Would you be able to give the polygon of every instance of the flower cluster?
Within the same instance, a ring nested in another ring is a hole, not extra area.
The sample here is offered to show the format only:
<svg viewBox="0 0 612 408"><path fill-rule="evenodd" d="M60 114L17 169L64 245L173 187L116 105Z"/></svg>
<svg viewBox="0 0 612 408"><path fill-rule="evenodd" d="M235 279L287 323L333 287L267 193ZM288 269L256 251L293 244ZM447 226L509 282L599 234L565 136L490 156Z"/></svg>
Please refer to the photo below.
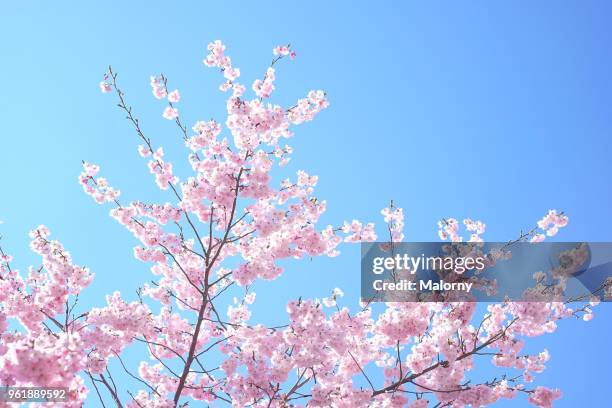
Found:
<svg viewBox="0 0 612 408"><path fill-rule="evenodd" d="M232 87L233 83L240 75L240 69L232 67L231 59L225 55L224 51L226 47L218 40L208 45L208 49L209 53L204 60L204 64L210 67L217 67L221 69L224 75L226 82L220 86L221 91L226 91Z"/></svg>
<svg viewBox="0 0 612 408"><path fill-rule="evenodd" d="M165 82L163 77L159 76L150 76L150 84L152 88L152 92L156 99L165 99L168 95L166 88Z"/></svg>
<svg viewBox="0 0 612 408"><path fill-rule="evenodd" d="M110 186L106 178L100 177L96 177L100 170L99 166L87 162L83 162L83 171L79 177L79 182L82 186L84 191L89 195L92 196L97 203L102 204L108 202L115 202L120 195L120 191L116 190Z"/></svg>
<svg viewBox="0 0 612 408"><path fill-rule="evenodd" d="M296 52L292 49L290 44L286 45L280 45L273 48L273 54L276 56L290 56L291 59L295 59L296 55Z"/></svg>
<svg viewBox="0 0 612 408"><path fill-rule="evenodd" d="M537 226L541 229L543 233L535 233L531 239L531 242L542 242L545 238L545 234L550 237L555 236L558 232L560 228L564 227L568 224L569 218L565 214L561 213L557 213L557 211L553 209L548 212L542 219L538 221Z"/></svg>
<svg viewBox="0 0 612 408"><path fill-rule="evenodd" d="M404 218L403 209L395 207L392 202L391 206L382 210L381 213L384 217L384 221L388 224L391 242L399 242L403 241L404 236L403 232L404 228Z"/></svg>

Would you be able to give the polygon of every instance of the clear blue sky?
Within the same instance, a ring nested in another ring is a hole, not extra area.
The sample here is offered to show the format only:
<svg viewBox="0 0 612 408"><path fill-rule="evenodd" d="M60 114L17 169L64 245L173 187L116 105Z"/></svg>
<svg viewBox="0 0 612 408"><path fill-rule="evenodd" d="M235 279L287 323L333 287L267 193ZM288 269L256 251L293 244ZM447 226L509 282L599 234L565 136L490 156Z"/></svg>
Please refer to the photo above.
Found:
<svg viewBox="0 0 612 408"><path fill-rule="evenodd" d="M298 53L297 61L279 65L275 101L289 104L310 89L326 89L332 104L315 122L300 127L292 144L296 152L287 170L304 169L320 176L318 196L328 201L327 223L355 218L380 222L379 210L392 198L405 209L408 240L436 240L436 221L443 216L479 218L488 224L487 240L507 240L529 227L551 207L566 211L572 221L558 239L611 241L612 193L609 164L612 152L611 3L606 1L422 2L305 2L267 1L224 4L220 2L75 2L68 3L7 0L0 5L1 96L0 101L0 216L4 244L16 257L21 270L36 259L27 251L27 231L41 223L46 223L80 263L90 266L97 278L84 296L84 305L101 305L101 296L120 285L127 298L148 278L147 266L132 259L133 239L81 190L76 180L82 159L100 164L109 180L124 192L124 200L168 198L157 191L144 164L135 153L136 138L114 104L114 98L100 94L97 85L108 63L120 73L119 79L144 126L158 144L163 144L178 166L185 152L175 128L160 117L161 105L151 97L148 75L163 72L182 93L181 112L190 124L199 119L224 118L224 96L216 90L221 76L201 64L208 41L223 39L246 84L261 76L270 59L272 46L291 41ZM605 406L611 378L612 352L608 342L612 309L609 304L598 308L593 322L564 322L556 334L534 341L533 351L547 346L553 356L546 372L538 377L539 383L562 388L565 394L558 407ZM353 306L358 293L359 248L350 247L338 259L287 264L289 271L279 282L258 284L257 317L282 322L285 301L300 296L324 297L335 285L344 288Z"/></svg>

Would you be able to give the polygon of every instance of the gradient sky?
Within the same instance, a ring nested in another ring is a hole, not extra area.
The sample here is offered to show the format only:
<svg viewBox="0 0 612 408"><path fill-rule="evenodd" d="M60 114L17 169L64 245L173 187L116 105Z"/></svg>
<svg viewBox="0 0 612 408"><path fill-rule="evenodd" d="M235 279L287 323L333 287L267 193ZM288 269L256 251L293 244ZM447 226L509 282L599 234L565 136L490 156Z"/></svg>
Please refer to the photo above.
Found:
<svg viewBox="0 0 612 408"><path fill-rule="evenodd" d="M101 95L97 86L108 64L112 64L143 125L157 144L162 144L181 172L185 170L184 149L174 126L160 117L162 105L151 96L148 75L164 72L182 93L181 114L190 124L199 119L224 119L224 95L217 91L221 76L201 63L207 42L222 39L245 84L262 75L269 62L273 46L291 41L298 53L297 61L279 64L274 101L288 105L311 89L326 89L332 105L313 122L300 127L291 143L296 151L286 172L302 169L320 176L317 195L329 202L324 221L335 224L350 218L381 222L379 211L392 199L405 209L407 240L436 240L436 221L442 217L473 218L487 222L486 240L508 240L532 226L550 207L565 211L572 220L557 240L611 241L612 189L608 178L611 153L612 60L610 47L612 3L604 1L424 2L301 2L261 1L256 3L107 1L96 4L6 0L0 4L0 75L4 97L0 98L0 215L3 244L22 270L38 260L28 252L28 230L44 222L72 253L76 262L90 266L97 278L83 296L84 307L103 304L102 295L118 288L130 299L138 285L149 279L147 266L132 259L133 238L82 192L77 182L81 159L100 164L109 181L124 192L124 199L170 199L155 188L144 162L136 155L136 137L109 95ZM556 407L606 406L612 356L609 340L612 307L608 304L597 308L592 322L564 321L556 334L534 340L529 350L548 348L553 357L537 383L563 389L564 395ZM279 281L258 283L255 315L268 322L283 322L285 301L299 296L324 297L337 285L347 292L346 302L353 306L359 291L359 251L357 246L345 248L340 258L286 263L288 271ZM495 405L500 407L524 404L524 400Z"/></svg>

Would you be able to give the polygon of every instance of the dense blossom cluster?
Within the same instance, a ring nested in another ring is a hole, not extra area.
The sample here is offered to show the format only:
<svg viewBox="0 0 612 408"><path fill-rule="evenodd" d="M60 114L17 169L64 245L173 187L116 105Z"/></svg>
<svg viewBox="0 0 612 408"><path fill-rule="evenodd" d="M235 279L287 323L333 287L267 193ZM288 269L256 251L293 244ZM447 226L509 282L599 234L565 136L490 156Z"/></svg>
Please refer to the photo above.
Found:
<svg viewBox="0 0 612 408"><path fill-rule="evenodd" d="M192 175L180 182L163 153L142 131L117 84L117 76L110 68L99 88L105 93L115 91L142 144L138 148L160 189L167 190L172 203L119 203L119 192L98 176L99 167L85 162L79 180L85 191L99 203L111 203L111 216L133 234L139 244L133 249L137 259L150 264L153 279L138 291L139 300L127 302L118 291L107 297L105 306L77 313L77 296L94 278L89 269L74 265L68 252L41 226L31 233L31 249L42 257L41 267L32 267L25 278L11 266L12 258L1 251L0 274L0 386L67 386L72 393L68 407L80 407L87 395L120 407L178 407L192 400L238 407L378 407L481 406L522 394L534 405L549 408L561 392L528 384L544 369L549 352L530 354L524 351L525 339L554 331L560 319L592 313L590 309L574 309L564 303L506 303L490 305L485 316L477 316L474 302L388 303L381 310L364 303L356 313L341 304L344 293L336 287L323 301L300 299L288 303L286 324L270 328L256 322L250 309L257 296L250 288L259 279L275 279L284 272L279 260L337 255L340 243L377 240L374 224L351 220L337 226L319 224L328 203L314 197L318 178L303 171L276 184L271 174L275 165L285 165L293 150L280 142L293 136L292 127L313 119L329 103L323 91L311 91L288 109L266 102L274 90L275 71L272 66L251 85L256 97L245 99L245 87L237 82L240 75L219 40L209 44L205 64L223 71L222 91L228 91L226 126L231 137L222 137L222 125L214 120L196 122L189 133L174 105L180 101L179 90L168 92L165 76L151 76L152 95L169 103L162 116L176 122L189 152ZM403 241L404 213L392 204L382 211L391 242ZM469 381L470 371L487 360L510 373L487 381ZM143 387L139 391L121 389L107 364L116 358L123 369ZM552 211L537 224L550 237L568 222L566 216ZM121 359L124 348L137 342L149 353L136 368ZM440 238L462 241L457 219L440 221ZM486 227L481 221L464 220L470 241L480 241ZM283 57L296 55L289 45L275 47L273 65ZM15 318L24 328L14 333L8 330L8 321Z"/></svg>

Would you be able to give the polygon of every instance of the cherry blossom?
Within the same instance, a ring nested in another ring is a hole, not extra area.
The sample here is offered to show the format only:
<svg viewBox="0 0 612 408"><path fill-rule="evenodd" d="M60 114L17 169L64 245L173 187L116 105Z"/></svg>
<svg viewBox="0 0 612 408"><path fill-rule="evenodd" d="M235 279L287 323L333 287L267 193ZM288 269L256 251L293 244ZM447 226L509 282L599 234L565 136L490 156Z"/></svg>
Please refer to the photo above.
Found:
<svg viewBox="0 0 612 408"><path fill-rule="evenodd" d="M558 390L551 390L547 388L543 387L537 387L533 393L529 397L529 402L539 407L546 408L553 406L552 402L556 399L561 398L561 392Z"/></svg>
<svg viewBox="0 0 612 408"><path fill-rule="evenodd" d="M489 305L484 315L478 314L475 302L391 302L374 306L365 302L353 310L341 288L327 288L320 282L322 300L299 298L286 303L286 319L273 326L266 326L255 311L259 297L252 289L262 281L280 277L291 260L338 256L342 243L374 242L379 235L386 241L401 242L404 238L404 211L392 203L381 211L385 226L357 220L322 223L328 203L315 195L319 177L304 170L289 174L278 168L287 162L294 150L287 143L298 125L309 122L330 105L325 92L312 89L288 108L271 102L278 63L284 56L296 56L290 45L273 48L274 61L252 85L253 97L246 96L246 87L237 82L240 74L220 41L209 43L204 63L222 71L221 91L228 91L225 120L196 120L186 127L173 104L180 102L179 90L168 92L166 76L150 77L153 96L167 103L162 117L175 122L192 173L179 179L159 142L145 134L117 82L117 74L110 68L99 88L105 93L115 92L118 104L140 143L136 149L166 197L163 202L120 202L120 193L101 174L101 167L84 161L78 183L98 204L110 206L110 216L135 237L134 256L151 269L140 288L124 288L96 301L96 306L84 311L78 300L94 279L93 271L73 263L71 255L44 225L30 232L30 247L42 262L23 273L14 267L13 258L0 247L0 386L67 386L71 400L62 406L81 407L86 398L98 399L104 406L133 407L179 407L191 402L240 407L381 407L485 406L502 399L523 398L538 407L550 407L562 392L532 385L550 357L548 351L526 352L529 338L554 332L565 318L593 319L594 298L586 305L557 302L507 302ZM567 216L552 210L528 233L520 235L519 241L539 241L554 235L569 222ZM447 217L438 223L440 239L455 242L464 241L459 220ZM482 242L486 224L465 218L466 241ZM486 380L473 372L485 363L509 373ZM118 379L118 370L135 380L140 389L128 389ZM144 353L136 364L125 358L128 346L131 353ZM21 328L9 331L9 320ZM493 259L501 259L508 254L498 253Z"/></svg>
<svg viewBox="0 0 612 408"><path fill-rule="evenodd" d="M559 228L565 227L568 223L568 217L562 213L559 213L555 210L550 210L538 223L538 227L546 232L546 235L553 236L557 234Z"/></svg>
<svg viewBox="0 0 612 408"><path fill-rule="evenodd" d="M169 102L175 103L179 102L181 97L179 91L177 90L173 90L175 91L170 92L167 97Z"/></svg>
<svg viewBox="0 0 612 408"><path fill-rule="evenodd" d="M403 232L404 226L404 219L403 210L394 206L392 202L390 207L384 209L380 212L384 217L384 221L388 224L391 242L399 242L403 241L404 236Z"/></svg>
<svg viewBox="0 0 612 408"><path fill-rule="evenodd" d="M178 110L175 108L170 107L166 107L162 115L165 119L172 120L176 119L178 116Z"/></svg>
<svg viewBox="0 0 612 408"><path fill-rule="evenodd" d="M150 79L150 84L152 88L153 95L158 99L164 99L168 95L167 92L164 82L163 78L162 78L158 76L151 76Z"/></svg>
<svg viewBox="0 0 612 408"><path fill-rule="evenodd" d="M100 89L102 93L110 93L112 90L112 88L110 84L105 81L101 81L99 84Z"/></svg>

